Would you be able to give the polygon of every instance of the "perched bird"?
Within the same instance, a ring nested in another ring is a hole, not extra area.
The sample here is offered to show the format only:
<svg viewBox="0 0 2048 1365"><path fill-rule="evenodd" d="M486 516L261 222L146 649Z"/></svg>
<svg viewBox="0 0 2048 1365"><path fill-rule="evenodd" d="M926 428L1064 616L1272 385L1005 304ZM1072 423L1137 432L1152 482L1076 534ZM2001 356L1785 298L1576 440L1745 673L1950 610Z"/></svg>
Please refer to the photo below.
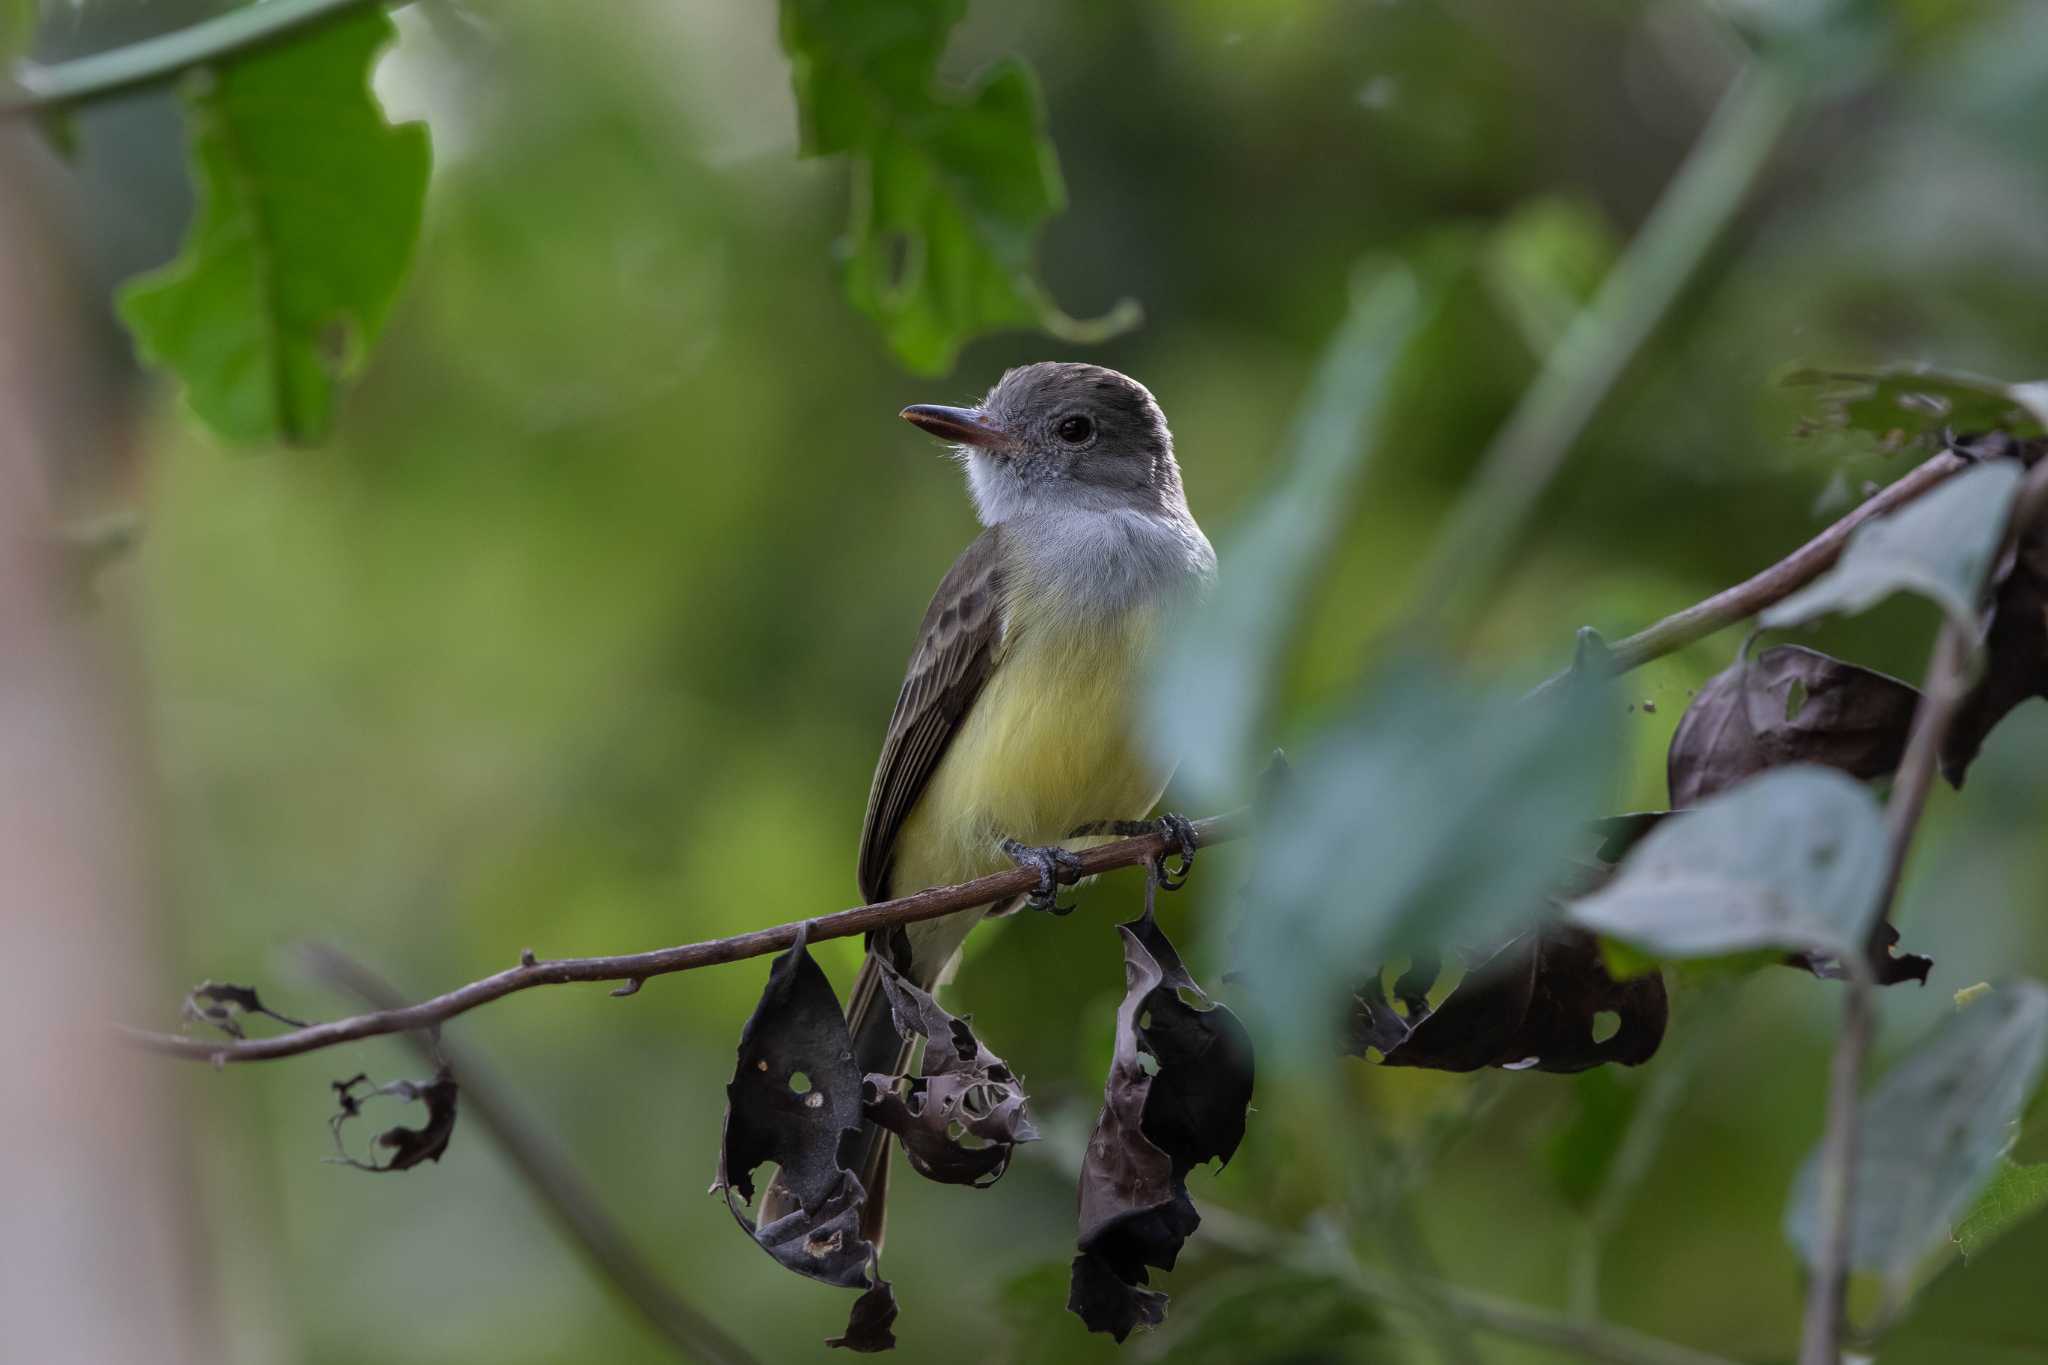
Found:
<svg viewBox="0 0 2048 1365"><path fill-rule="evenodd" d="M873 778L857 864L860 891L870 903L1024 864L1040 873L1032 904L1053 909L1060 882L1075 879L1074 849L1131 828L1157 804L1171 771L1149 754L1138 724L1149 659L1172 612L1214 580L1216 555L1188 508L1166 420L1149 390L1121 373L1087 364L1041 363L1009 371L974 408L913 405L901 417L954 445L984 532L955 560L924 614ZM873 937L846 1011L860 1072L901 1075L913 1060L880 988L883 954L915 984L931 990L949 979L966 936L984 916L1018 909L1015 902L906 925ZM868 1192L864 1235L880 1238L889 1152L889 1134L868 1124L854 1169ZM1186 845L1186 822L1167 815L1160 823Z"/></svg>

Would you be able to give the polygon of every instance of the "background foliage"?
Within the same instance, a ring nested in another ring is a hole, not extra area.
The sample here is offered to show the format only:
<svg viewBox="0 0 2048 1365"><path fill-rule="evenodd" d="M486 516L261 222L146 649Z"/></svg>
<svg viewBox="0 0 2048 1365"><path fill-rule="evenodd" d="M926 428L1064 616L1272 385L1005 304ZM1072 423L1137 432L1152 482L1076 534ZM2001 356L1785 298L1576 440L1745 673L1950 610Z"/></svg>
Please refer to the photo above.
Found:
<svg viewBox="0 0 2048 1365"><path fill-rule="evenodd" d="M260 980L294 1014L338 1008L294 981L280 944L338 939L421 991L509 964L522 945L560 956L709 937L846 905L866 780L919 606L973 524L955 472L893 414L904 402L964 400L1021 360L1085 355L1143 378L1172 419L1195 511L1220 542L1286 465L1295 415L1367 257L1404 259L1435 300L1390 384L1376 452L1343 493L1273 696L1282 742L1346 708L1382 664L1437 521L1545 352L1656 199L1738 57L1695 3L975 4L948 40L917 38L885 87L915 118L824 118L885 14L943 22L952 6L889 5L843 35L811 31L834 8L624 0L593 8L494 0L406 8L376 88L393 117L425 117L435 150L422 236L380 345L317 448L232 452L165 400L137 425L132 453L62 474L73 511L139 506L142 546L98 581L104 612L141 630L146 728L179 951L161 970L164 1003L202 976ZM1863 483L1901 468L1848 435L1795 436L1808 397L1772 383L1784 367L1917 360L2020 378L2039 373L2048 183L2042 13L2022 0L1872 5L1822 59L1842 79L1801 118L1726 242L1594 425L1457 647L1476 676L1523 680L1566 662L1575 626L1621 634L1777 558ZM1367 1256L1543 1303L1585 1302L1586 1228L1605 1219L1597 1298L1610 1318L1745 1361L1784 1359L1797 1332L1799 1273L1779 1215L1819 1121L1836 996L1796 972L1680 984L1664 1054L1644 1072L1460 1077L1340 1064L1335 1085L1263 1085L1238 1159L1193 1185L1209 1222L1175 1275L1172 1329L1126 1350L1172 1360L1430 1360L1439 1347L1313 1278L1233 1254L1229 1213L1291 1229L1342 1218ZM411 1069L395 1044L224 1075L184 1073L203 1260L237 1361L640 1359L654 1348L547 1228L477 1134L459 1133L442 1167L376 1181L321 1164L326 1076ZM952 996L1030 1084L1049 1139L987 1194L898 1181L889 1250L909 1359L1078 1360L1111 1353L1057 1308L1073 1232L1069 1162L1099 1099L1135 878L1095 885L1071 919L1014 921L981 939ZM844 1295L782 1275L706 1197L734 1035L767 970L761 962L652 983L629 1003L569 992L524 997L463 1020L689 1294L768 1359L810 1358L844 1320ZM1885 993L1879 1052L1894 1055L1982 977L2047 973L2044 708L2022 708L1956 793L1939 792L1900 905L1908 942L1937 961L1927 988ZM173 257L185 208L173 101L157 92L82 111L73 122L77 267L104 287ZM2048 1251L2048 1220L2033 1219L1965 1266L1940 1259L1884 1361L2048 1359L2030 1284ZM1733 631L1632 676L1613 810L1663 806L1663 749L1691 691L1731 659ZM1209 853L1168 922L1205 981L1224 968L1249 853ZM1916 678L1938 613L1901 598L1813 638L1858 663ZM34 50L51 59L187 20L206 7L98 0L44 14ZM1670 1110L1636 1197L1603 1214L1595 1190L1632 1112ZM932 294L902 297L886 237L909 223L954 246ZM996 170L977 121L1042 119L1060 163ZM1055 330L975 339L947 369L962 298L995 302L982 318ZM933 166L990 173L986 214L932 191ZM1084 347L1064 313L1106 317L1138 298L1144 326ZM1396 810L1437 777L1419 760L1365 798ZM2047 1149L2037 1127L2000 1189L2022 1192ZM1570 1358L1488 1339L1486 1361ZM238 436L296 421L227 418L197 409ZM843 988L857 949L818 948ZM1378 864L1338 866L1369 897Z"/></svg>

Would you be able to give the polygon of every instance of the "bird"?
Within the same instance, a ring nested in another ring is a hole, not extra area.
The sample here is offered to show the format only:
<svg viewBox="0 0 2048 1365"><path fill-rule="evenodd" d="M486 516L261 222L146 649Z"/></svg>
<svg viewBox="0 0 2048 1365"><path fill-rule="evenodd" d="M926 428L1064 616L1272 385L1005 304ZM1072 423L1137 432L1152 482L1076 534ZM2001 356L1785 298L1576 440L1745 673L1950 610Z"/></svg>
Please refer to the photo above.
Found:
<svg viewBox="0 0 2048 1365"><path fill-rule="evenodd" d="M967 935L982 919L1031 905L1057 911L1059 887L1079 874L1075 850L1105 837L1157 827L1187 854L1194 845L1181 816L1142 820L1160 801L1171 773L1145 740L1143 718L1151 661L1176 615L1197 603L1216 579L1216 554L1187 505L1169 426L1151 391L1123 373L1092 364L1045 362L1008 370L974 407L913 404L900 416L951 445L983 529L946 572L923 615L873 776L859 848L858 889L870 904L1020 865L1038 871L1038 887L1027 896L873 934L845 1011L859 1074L902 1075L913 1063L913 1045L898 1034L881 982L884 956L915 986L934 992L951 978ZM890 1135L870 1122L850 1163L865 1189L862 1235L879 1249L884 1222Z"/></svg>

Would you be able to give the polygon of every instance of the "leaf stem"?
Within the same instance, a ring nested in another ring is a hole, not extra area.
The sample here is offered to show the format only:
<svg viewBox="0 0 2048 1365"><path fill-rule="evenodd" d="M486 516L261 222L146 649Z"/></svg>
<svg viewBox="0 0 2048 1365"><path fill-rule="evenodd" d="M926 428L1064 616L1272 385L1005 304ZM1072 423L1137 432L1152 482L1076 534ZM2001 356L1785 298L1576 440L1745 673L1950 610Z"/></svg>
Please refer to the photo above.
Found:
<svg viewBox="0 0 2048 1365"><path fill-rule="evenodd" d="M1843 964L1847 979L1842 1028L1832 1056L1825 1136L1819 1173L1816 1212L1818 1231L1817 1255L1805 1306L1800 1365L1840 1365L1840 1351L1852 1241L1852 1206L1859 1139L1858 1092L1873 1029L1871 972L1865 959L1849 954Z"/></svg>
<svg viewBox="0 0 2048 1365"><path fill-rule="evenodd" d="M281 40L372 0L271 0L242 7L150 39L52 65L23 64L11 77L15 89L0 92L0 119L29 115L86 103L170 79L186 70Z"/></svg>
<svg viewBox="0 0 2048 1365"><path fill-rule="evenodd" d="M1483 458L1422 573L1415 599L1451 620L1505 560L1538 501L1598 408L1677 298L1747 194L1799 105L1806 81L1795 63L1757 58L1738 73L1673 179L1621 259L1607 275L1591 303L1575 317Z"/></svg>

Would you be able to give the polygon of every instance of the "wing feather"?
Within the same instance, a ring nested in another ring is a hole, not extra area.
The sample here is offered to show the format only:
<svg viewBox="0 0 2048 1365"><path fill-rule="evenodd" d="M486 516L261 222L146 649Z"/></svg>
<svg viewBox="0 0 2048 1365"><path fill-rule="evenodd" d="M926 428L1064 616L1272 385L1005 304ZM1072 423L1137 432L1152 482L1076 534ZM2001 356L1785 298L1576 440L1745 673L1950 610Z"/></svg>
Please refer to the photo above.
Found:
<svg viewBox="0 0 2048 1365"><path fill-rule="evenodd" d="M940 584L926 611L887 732L872 784L860 848L859 886L867 902L887 899L896 838L956 732L994 668L1001 647L1004 585L998 528L991 527L965 549Z"/></svg>

